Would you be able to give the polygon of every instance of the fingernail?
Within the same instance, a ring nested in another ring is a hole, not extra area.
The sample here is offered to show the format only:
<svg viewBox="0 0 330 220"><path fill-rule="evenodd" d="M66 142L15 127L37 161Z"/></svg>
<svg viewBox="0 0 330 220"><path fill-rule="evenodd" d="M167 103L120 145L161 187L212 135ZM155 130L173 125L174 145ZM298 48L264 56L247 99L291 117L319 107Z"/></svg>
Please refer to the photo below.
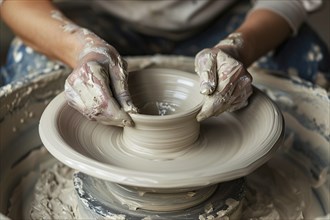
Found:
<svg viewBox="0 0 330 220"><path fill-rule="evenodd" d="M129 111L127 112L132 113L138 113L139 112L137 107L136 107L132 105L131 104Z"/></svg>
<svg viewBox="0 0 330 220"><path fill-rule="evenodd" d="M206 115L200 113L200 114L197 115L196 118L198 122L200 122L207 118Z"/></svg>
<svg viewBox="0 0 330 220"><path fill-rule="evenodd" d="M212 94L214 90L213 86L209 83L207 82L205 82L201 84L200 87L200 93L204 95L208 95Z"/></svg>
<svg viewBox="0 0 330 220"><path fill-rule="evenodd" d="M123 121L122 119L122 123L124 126L133 127L134 126L134 122L132 120L128 120L124 119Z"/></svg>
<svg viewBox="0 0 330 220"><path fill-rule="evenodd" d="M137 113L139 112L137 107L133 105L135 104L132 103L132 101L126 101L124 106L123 104L124 111L130 113Z"/></svg>

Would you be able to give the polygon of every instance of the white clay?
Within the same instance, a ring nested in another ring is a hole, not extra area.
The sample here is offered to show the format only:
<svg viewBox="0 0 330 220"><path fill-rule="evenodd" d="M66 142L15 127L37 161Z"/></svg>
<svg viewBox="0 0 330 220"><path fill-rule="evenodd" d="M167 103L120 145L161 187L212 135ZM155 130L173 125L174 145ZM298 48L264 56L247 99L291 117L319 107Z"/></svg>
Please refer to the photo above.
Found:
<svg viewBox="0 0 330 220"><path fill-rule="evenodd" d="M240 177L249 173L267 161L279 146L283 132L283 120L280 112L270 99L259 91L255 90L250 106L237 113L225 113L220 116L201 123L200 133L198 137L198 124L190 125L195 120L193 115L183 119L177 124L176 119L181 120L182 114L160 116L146 115L131 115L136 124L136 128L121 128L110 126L105 126L95 122L87 120L80 114L66 104L63 94L55 98L46 109L41 119L39 129L42 140L49 151L58 159L71 167L98 178L123 184L135 186L164 188L204 186ZM159 69L152 69L141 75L141 81L146 81L146 85L152 74L160 73L159 82L151 81L153 86L148 93L143 93L144 89L135 91L147 100L162 101L166 100L154 100L157 96L156 88L168 95L159 97L168 99L196 113L194 105L198 106L198 101L191 106L187 105L197 99L189 93L194 90L198 95L198 79L195 79L195 88L179 89L185 85L190 85L196 75L191 74L190 82L183 78L189 76L189 72L184 74L179 71ZM161 141L165 141L160 149L155 149ZM167 84L165 75L169 75ZM177 91L173 95L170 91ZM125 132L130 132L129 137ZM193 127L195 132L190 131ZM177 80L172 83L173 78Z"/></svg>
<svg viewBox="0 0 330 220"><path fill-rule="evenodd" d="M264 74L257 69L253 75L255 84L270 96L280 107L285 118L287 135L283 145L270 161L264 166L247 176L247 182L249 189L246 198L250 201L242 207L243 217L257 219L285 219L289 216L295 219L329 219L329 178L328 174L329 160L329 121L324 119L329 115L329 99L325 91L317 88L311 87L297 80L292 81L272 76L268 72ZM0 139L1 145L1 176L0 180L1 186L1 213L0 217L5 219L9 209L16 213L10 216L20 215L20 206L26 207L30 205L28 194L34 193L28 186L34 183L34 179L40 170L47 170L44 172L54 172L52 166L38 165L39 163L51 160L45 149L41 148L42 154L32 153L28 156L20 159L31 147L36 146L40 147L40 141L36 132L29 133L32 129L24 130L26 126L38 119L44 107L54 95L59 92L62 87L58 75L54 74L53 76L43 76L28 82L27 86L21 84L9 85L0 90L0 97L4 104L1 108L0 114L3 119L0 123L1 134L5 135ZM155 56L153 57L129 59L130 69L138 69L142 67L157 65L161 67L179 68L188 71L193 70L193 62L192 58ZM58 186L72 186L69 179L60 180ZM12 205L17 207L6 207L11 193L16 200ZM57 165L57 173L62 173L62 169L68 173L68 168L62 165ZM38 186L48 179L39 177ZM46 199L52 200L57 198L54 194ZM117 219L125 219L125 215L116 216ZM63 206L53 208L57 213ZM212 218L221 219L222 213ZM20 200L18 195L24 195L24 200ZM199 218L211 218L211 216L204 215ZM208 206L205 213L213 207ZM26 138L25 135L31 135L31 138ZM36 194L34 198L42 198ZM228 200L228 204L236 206ZM300 150L300 146L306 146ZM22 178L24 176L33 178ZM30 218L28 214L25 218ZM27 173L29 169L31 173Z"/></svg>

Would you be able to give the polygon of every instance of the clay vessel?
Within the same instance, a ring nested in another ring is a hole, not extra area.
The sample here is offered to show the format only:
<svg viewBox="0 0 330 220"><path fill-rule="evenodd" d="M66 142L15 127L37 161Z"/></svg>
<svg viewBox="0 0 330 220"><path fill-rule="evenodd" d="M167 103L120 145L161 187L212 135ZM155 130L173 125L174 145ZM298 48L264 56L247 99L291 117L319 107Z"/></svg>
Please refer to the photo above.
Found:
<svg viewBox="0 0 330 220"><path fill-rule="evenodd" d="M238 178L250 173L270 159L282 141L284 124L282 114L276 105L266 96L262 92L255 88L254 93L249 100L250 104L243 110L232 113L225 112L218 117L213 117L198 124L195 118L203 102L203 98L199 93L199 79L196 74L179 71L175 69L154 68L137 71L130 71L129 82L129 88L133 101L140 110L140 114L130 114L135 124L134 128L107 126L87 119L67 104L63 93L57 96L46 108L41 118L39 128L40 136L47 149L59 160L71 167L92 176L115 183L148 188L179 188L202 187Z"/></svg>
<svg viewBox="0 0 330 220"><path fill-rule="evenodd" d="M203 101L203 97L199 92L199 79L196 74L189 73L178 70L156 68L158 69L147 69L130 73L129 80L129 90L131 94L133 102L139 109L139 114L130 114L135 124L135 127L125 127L123 130L123 142L129 149L128 150L135 154L152 159L167 159L184 152L188 150L199 137L200 125L195 118L201 108Z"/></svg>

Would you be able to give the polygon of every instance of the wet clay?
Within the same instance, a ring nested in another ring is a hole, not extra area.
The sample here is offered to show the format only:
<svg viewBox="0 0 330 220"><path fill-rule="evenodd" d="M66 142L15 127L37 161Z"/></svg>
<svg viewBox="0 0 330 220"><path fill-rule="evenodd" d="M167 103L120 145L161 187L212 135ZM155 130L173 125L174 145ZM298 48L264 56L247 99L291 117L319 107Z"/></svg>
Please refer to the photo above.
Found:
<svg viewBox="0 0 330 220"><path fill-rule="evenodd" d="M323 119L329 115L329 100L326 92L298 79L284 79L280 77L271 76L268 72L264 74L259 70L255 70L254 82L278 104L282 111L286 122L286 137L284 143L269 162L246 177L248 186L246 198L247 202L242 208L244 217L258 219L288 219L288 216L295 219L329 219L329 179L327 174L329 165L329 121ZM40 117L41 112L52 96L58 92L60 87L58 79L45 76L34 81L24 82L28 85L11 85L0 91L1 100L4 104L1 108L1 132L6 132L5 138L1 138L1 179L1 205L1 214L8 216L25 216L29 218L30 209L24 209L20 206L27 207L31 203L29 198L44 198L38 195L26 196L34 193L35 178L43 182L37 185L46 185L48 178L40 178L40 169L46 173L55 171L66 176L70 169L62 165L55 165L56 169L43 165L40 161L48 162L54 160L41 145L37 132L33 132L36 120ZM189 71L193 68L193 59L183 57L168 57L156 56L152 57L131 59L129 68L134 69L147 66L173 67ZM206 215L213 206L209 204L205 204L205 213L201 215L200 220L215 217ZM63 184L70 179L62 177L59 186L72 186L72 184ZM25 155L38 147L43 153ZM232 200L227 200L228 206L236 208L236 202ZM50 194L45 201L54 199L58 200L56 194ZM14 200L15 195L24 195L24 199L19 199ZM61 207L55 207L54 211L60 211ZM116 219L125 219L123 215ZM15 219L22 219L22 217L12 218ZM11 194L12 200L8 202ZM52 175L45 175L52 178ZM219 214L219 218L224 215ZM16 190L12 191L13 186Z"/></svg>
<svg viewBox="0 0 330 220"><path fill-rule="evenodd" d="M41 119L39 129L42 140L49 151L58 159L69 166L92 176L117 183L134 186L164 188L179 188L205 186L237 178L246 175L267 161L279 146L283 133L283 119L279 110L268 97L256 89L248 107L236 113L225 113L218 117L206 120L199 125L195 118L202 99L198 100L193 86L198 87L198 80L192 80L196 75L173 70L155 69L141 71L141 87L132 93L145 99L137 100L137 105L145 106L146 104L158 102L169 102L187 110L173 114L161 116L157 115L132 115L136 125L132 128L121 128L103 125L86 119L76 111L67 105L62 94L55 98L46 109ZM160 80L151 82L150 92L146 92L149 79ZM155 75L154 79L151 74Z"/></svg>
<svg viewBox="0 0 330 220"><path fill-rule="evenodd" d="M117 50L95 34L89 30L81 27L75 24L67 18L58 10L52 10L50 13L51 18L55 20L58 24L60 29L63 33L76 41L77 50L73 56L75 56L75 61L71 61L70 65L75 67L66 80L64 88L68 104L77 110L86 117L104 124L120 126L132 126L132 121L127 112L137 112L137 110L132 104L127 88L127 80L126 61L122 59ZM111 66L111 71L108 70Z"/></svg>
<svg viewBox="0 0 330 220"><path fill-rule="evenodd" d="M276 220L287 219L309 219L309 213L312 208L311 203L315 202L315 198L313 198L312 191L308 186L309 185L305 175L300 172L298 167L296 167L284 157L276 157L256 171L246 177L247 183L247 189L246 198L242 205L242 219L272 219ZM36 186L37 188L30 212L32 219L41 219L37 216L50 216L50 219L57 217L61 218L70 216L73 219L79 219L80 214L76 208L77 198L72 192L74 192L73 181L67 175L70 168L62 164L56 164L48 170L40 177ZM207 219L212 208L211 204L205 204L205 214L201 214L200 219ZM46 186L54 180L54 176L60 180L57 184L53 185L53 193L49 193ZM59 197L60 193L60 189L66 192L64 203ZM228 205L235 209L235 200L227 201ZM228 215L228 211L224 213L219 212L217 217L223 217ZM52 204L52 209L45 207L41 209L40 207L46 204ZM137 202L132 206L133 210L139 207ZM121 219L126 219L123 214ZM296 175L291 175L293 171ZM42 189L37 187L43 186ZM287 169L288 165L291 168ZM70 203L65 201L71 201Z"/></svg>

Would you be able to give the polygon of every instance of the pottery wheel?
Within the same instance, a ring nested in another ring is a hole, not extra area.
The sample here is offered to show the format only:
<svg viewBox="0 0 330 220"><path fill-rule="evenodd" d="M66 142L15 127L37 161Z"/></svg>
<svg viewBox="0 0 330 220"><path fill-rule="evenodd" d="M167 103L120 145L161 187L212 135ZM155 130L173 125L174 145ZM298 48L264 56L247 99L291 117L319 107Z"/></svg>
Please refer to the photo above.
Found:
<svg viewBox="0 0 330 220"><path fill-rule="evenodd" d="M283 134L283 119L281 113L275 104L262 92L255 88L248 107L233 113L224 113L217 117L213 117L202 122L200 126L200 134L198 140L190 146L188 151L176 157L164 160L144 158L133 154L129 151L130 147L125 145L122 139L123 128L104 125L88 120L78 112L66 104L64 93L60 94L48 105L41 118L39 129L40 136L47 149L59 160L65 164L79 171L98 178L116 183L140 187L163 188L181 188L211 185L217 183L239 178L250 173L269 159L280 144Z"/></svg>
<svg viewBox="0 0 330 220"><path fill-rule="evenodd" d="M245 193L245 179L241 178L231 181L200 188L180 189L171 190L162 189L158 191L121 185L95 178L79 172L74 174L73 180L75 190L79 199L78 201L80 213L86 218L91 219L110 218L113 216L119 216L125 214L123 219L133 220L148 219L184 219L188 220L207 219L207 216L230 217L235 217L240 211Z"/></svg>

